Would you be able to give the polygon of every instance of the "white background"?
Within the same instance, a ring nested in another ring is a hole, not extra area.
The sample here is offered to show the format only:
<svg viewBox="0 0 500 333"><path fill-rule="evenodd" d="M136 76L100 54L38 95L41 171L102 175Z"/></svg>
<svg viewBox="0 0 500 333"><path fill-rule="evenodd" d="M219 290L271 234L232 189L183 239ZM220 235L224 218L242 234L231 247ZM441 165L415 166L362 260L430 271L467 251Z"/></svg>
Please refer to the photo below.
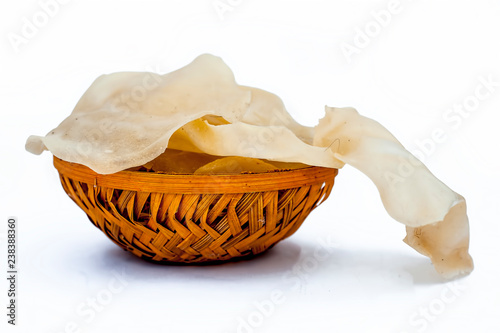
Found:
<svg viewBox="0 0 500 333"><path fill-rule="evenodd" d="M1 271L6 272L6 220L11 214L19 218L18 327L6 325L7 282L0 278L0 330L12 332L298 332L498 332L500 307L499 130L500 85L500 3L496 1L400 1L395 10L389 1L307 1L221 0L227 11L216 11L213 1L62 1L56 6L42 6L50 0L3 1L0 10L1 33L1 86L0 93L1 131L0 199ZM88 221L86 215L63 193L49 152L37 157L24 151L25 140L31 134L44 135L69 114L79 98L99 74L120 71L152 71L163 73L179 68L206 51L222 57L234 72L240 84L255 86L277 93L297 120L312 127L323 114L324 106L355 106L361 113L382 122L409 149L416 152L440 179L467 198L471 228L471 253L477 266L471 275L451 283L440 280L429 261L400 241L405 235L404 227L386 215L374 186L366 177L348 166L341 170L329 201L313 212L296 234L256 260L206 267L171 267L148 264L119 249ZM488 96L471 107L472 111L451 121L444 118L451 107L475 101L476 88ZM429 144L434 130L445 131L445 140ZM482 78L493 80L497 86L479 88ZM341 51L348 44L357 49L349 58ZM94 311L87 303L96 298L100 311ZM394 10L390 17L379 14L390 8ZM371 37L362 38L360 31L368 29ZM280 302L270 303L276 293L281 294ZM316 250L322 251L321 261L314 256Z"/></svg>

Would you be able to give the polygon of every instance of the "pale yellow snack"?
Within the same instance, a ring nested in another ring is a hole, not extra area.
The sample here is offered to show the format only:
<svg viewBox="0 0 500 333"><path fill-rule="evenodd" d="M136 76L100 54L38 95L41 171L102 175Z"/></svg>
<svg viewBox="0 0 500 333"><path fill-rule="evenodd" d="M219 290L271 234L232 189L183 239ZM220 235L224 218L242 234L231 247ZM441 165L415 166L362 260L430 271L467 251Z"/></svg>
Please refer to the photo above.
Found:
<svg viewBox="0 0 500 333"><path fill-rule="evenodd" d="M229 157L220 158L201 167L194 172L194 174L208 174L212 175L223 174L230 174L253 173L262 173L277 170L275 166L258 159L253 158L234 156Z"/></svg>
<svg viewBox="0 0 500 333"><path fill-rule="evenodd" d="M376 121L362 116L352 108L327 108L325 116L316 127L314 144L324 146L333 153L336 158L360 170L372 180L377 187L386 210L395 219L406 225L407 236L404 241L418 251L431 259L437 271L446 279L470 273L474 267L472 259L468 252L469 246L469 223L466 211L465 199L436 178L422 163L407 151L391 133Z"/></svg>
<svg viewBox="0 0 500 333"><path fill-rule="evenodd" d="M128 72L114 73L98 77L81 98L70 115L56 128L52 130L44 137L30 136L26 143L26 150L39 155L44 150L49 150L56 156L66 161L83 164L102 174L112 173L149 162L164 152L173 133L185 124L208 115L221 116L228 122L238 121L246 111L251 99L251 91L236 84L233 74L220 58L209 55L197 57L191 64L176 71L163 75L152 73Z"/></svg>
<svg viewBox="0 0 500 333"><path fill-rule="evenodd" d="M469 246L469 235L468 218L466 214L466 206L465 201L462 201L453 206L441 222L422 226L417 228L407 227L407 236L404 241L422 254L430 257L437 272L446 278L451 278L470 273L473 267L473 262L471 257L468 252Z"/></svg>
<svg viewBox="0 0 500 333"><path fill-rule="evenodd" d="M181 174L191 174L201 167L219 158L219 157L201 153L195 153L186 151L167 149L166 151L150 162L146 163L144 166L148 169L158 172Z"/></svg>

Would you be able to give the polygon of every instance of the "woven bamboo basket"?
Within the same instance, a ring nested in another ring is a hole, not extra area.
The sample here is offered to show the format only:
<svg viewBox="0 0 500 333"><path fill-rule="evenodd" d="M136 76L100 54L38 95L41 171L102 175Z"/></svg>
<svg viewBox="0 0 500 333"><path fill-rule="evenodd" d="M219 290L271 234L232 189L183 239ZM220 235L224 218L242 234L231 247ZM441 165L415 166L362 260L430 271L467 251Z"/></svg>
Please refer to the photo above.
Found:
<svg viewBox="0 0 500 333"><path fill-rule="evenodd" d="M338 169L316 167L264 173L231 175L177 175L132 171L123 171L106 175L98 174L85 166L64 161L54 156L54 166L58 170L63 188L68 195L88 216L92 223L120 247L144 259L157 262L196 263L236 259L252 256L267 250L296 231L311 211L329 197Z"/></svg>

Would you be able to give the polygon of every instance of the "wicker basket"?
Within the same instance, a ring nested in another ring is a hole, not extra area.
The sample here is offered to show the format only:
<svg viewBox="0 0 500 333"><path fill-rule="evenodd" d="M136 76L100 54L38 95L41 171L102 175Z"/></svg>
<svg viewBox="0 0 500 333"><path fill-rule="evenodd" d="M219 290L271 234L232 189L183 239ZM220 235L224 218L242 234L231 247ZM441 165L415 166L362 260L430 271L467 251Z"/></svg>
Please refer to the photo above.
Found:
<svg viewBox="0 0 500 333"><path fill-rule="evenodd" d="M69 196L88 216L90 220L114 242L121 247L144 259L160 262L194 263L212 261L221 261L259 254L295 232L309 213L330 195L338 170L319 167L310 167L302 169L265 173L233 175L172 175L134 171L124 171L107 175L98 174L85 166L64 161L54 156L54 165L58 171L63 188Z"/></svg>

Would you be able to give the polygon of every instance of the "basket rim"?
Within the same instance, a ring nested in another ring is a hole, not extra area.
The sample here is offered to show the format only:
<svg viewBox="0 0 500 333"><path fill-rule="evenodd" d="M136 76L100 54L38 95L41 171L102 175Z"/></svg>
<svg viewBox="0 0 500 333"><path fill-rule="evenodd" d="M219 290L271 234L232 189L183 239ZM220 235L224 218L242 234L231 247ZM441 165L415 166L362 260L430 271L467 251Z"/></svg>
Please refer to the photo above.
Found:
<svg viewBox="0 0 500 333"><path fill-rule="evenodd" d="M54 156L53 163L59 174L80 182L108 188L144 192L183 193L191 194L206 193L238 193L259 192L286 189L312 185L324 182L335 178L338 173L338 169L313 166L305 168L264 173L255 173L231 175L206 175L172 174L151 173L139 171L121 171L111 174L99 174L88 167L77 163L68 162Z"/></svg>

